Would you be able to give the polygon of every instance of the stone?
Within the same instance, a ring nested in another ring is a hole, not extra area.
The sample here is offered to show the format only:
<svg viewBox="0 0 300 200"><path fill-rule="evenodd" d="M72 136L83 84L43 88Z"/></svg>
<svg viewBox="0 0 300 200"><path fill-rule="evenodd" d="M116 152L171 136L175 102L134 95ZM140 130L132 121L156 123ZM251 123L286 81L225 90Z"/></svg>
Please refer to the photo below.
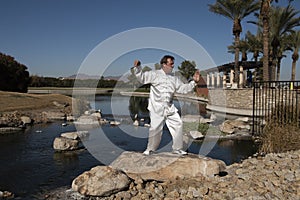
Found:
<svg viewBox="0 0 300 200"><path fill-rule="evenodd" d="M65 132L67 133L62 133L61 136L62 137L69 139L77 140L78 139L78 135L77 132Z"/></svg>
<svg viewBox="0 0 300 200"><path fill-rule="evenodd" d="M201 132L197 131L191 131L189 132L191 137L194 139L203 139L204 137L204 136Z"/></svg>
<svg viewBox="0 0 300 200"><path fill-rule="evenodd" d="M84 115L82 116L80 116L75 123L76 124L87 124L85 125L94 124L99 124L98 119L96 116Z"/></svg>
<svg viewBox="0 0 300 200"><path fill-rule="evenodd" d="M83 138L88 136L89 134L89 132L87 131L76 131L74 132L66 132L61 134L60 136L66 138L74 140L80 140L80 138Z"/></svg>
<svg viewBox="0 0 300 200"><path fill-rule="evenodd" d="M141 178L144 180L149 180L166 181L170 179L175 179L176 177L187 178L201 177L204 176L209 177L218 174L226 168L226 166L224 162L220 160L214 159L193 154L189 154L184 156L180 156L176 154L173 154L168 152L158 153L147 156L137 152L130 152L126 151L121 154L118 158L111 163L111 167L120 170L124 171L130 178L135 179Z"/></svg>
<svg viewBox="0 0 300 200"><path fill-rule="evenodd" d="M51 120L64 120L66 118L65 114L61 112L47 111L43 111L42 114L43 118L45 118Z"/></svg>
<svg viewBox="0 0 300 200"><path fill-rule="evenodd" d="M31 124L32 122L31 118L27 116L21 116L21 120L23 124Z"/></svg>
<svg viewBox="0 0 300 200"><path fill-rule="evenodd" d="M79 142L80 141L67 138L61 137L56 137L54 140L53 144L53 148L56 150L63 151L71 150L75 150L79 148Z"/></svg>
<svg viewBox="0 0 300 200"><path fill-rule="evenodd" d="M80 194L90 196L100 196L98 197L108 196L121 191L129 187L130 182L131 182L127 175L120 171L107 166L96 166L90 170L83 173L73 180L72 185L72 189L79 192Z"/></svg>

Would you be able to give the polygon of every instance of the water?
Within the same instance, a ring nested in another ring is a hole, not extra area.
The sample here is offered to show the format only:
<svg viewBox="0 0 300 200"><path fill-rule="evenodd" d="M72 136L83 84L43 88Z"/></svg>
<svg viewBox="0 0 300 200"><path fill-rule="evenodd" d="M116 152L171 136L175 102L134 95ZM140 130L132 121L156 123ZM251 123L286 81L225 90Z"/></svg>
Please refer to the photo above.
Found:
<svg viewBox="0 0 300 200"><path fill-rule="evenodd" d="M60 121L48 124L40 124L29 127L24 131L12 134L0 136L0 157L1 161L0 170L0 191L7 190L12 192L21 199L34 199L39 194L49 190L64 186L70 187L72 180L80 174L94 166L106 164L114 160L118 155L124 151L135 151L142 152L145 148L147 144L147 138L148 128L144 127L136 127L132 126L132 118L136 114L141 118L145 118L145 123L150 122L145 107L147 100L136 97L134 102L128 97L123 97L97 96L93 106L97 109L101 109L104 116L109 119L113 119L122 121L121 125L116 127L112 127L108 124L94 130L90 130L90 134L88 138L83 141L88 150L82 150L65 153L58 153L54 151L52 146L54 139L64 132L75 131L76 127L71 123L67 126L62 126ZM240 161L255 153L256 149L252 141L236 140L216 141L210 140L204 142L192 142L187 151L197 154L203 150L203 146L212 144L214 146L207 156L214 158L223 160L227 165ZM167 129L165 129L159 151L171 151L171 138ZM195 107L200 105L188 102L181 105L180 112L195 112ZM177 106L181 103L176 102Z"/></svg>

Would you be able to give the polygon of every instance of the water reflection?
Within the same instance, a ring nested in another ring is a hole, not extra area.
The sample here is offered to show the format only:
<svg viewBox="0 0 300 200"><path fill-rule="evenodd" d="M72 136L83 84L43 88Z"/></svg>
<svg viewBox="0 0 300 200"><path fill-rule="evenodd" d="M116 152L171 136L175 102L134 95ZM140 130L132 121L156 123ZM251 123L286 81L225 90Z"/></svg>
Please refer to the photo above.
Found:
<svg viewBox="0 0 300 200"><path fill-rule="evenodd" d="M149 111L147 110L148 104L148 98L143 97L131 96L129 100L129 104L128 108L130 112L130 116L132 120L135 120L137 115L137 119L144 118L148 118L149 116Z"/></svg>

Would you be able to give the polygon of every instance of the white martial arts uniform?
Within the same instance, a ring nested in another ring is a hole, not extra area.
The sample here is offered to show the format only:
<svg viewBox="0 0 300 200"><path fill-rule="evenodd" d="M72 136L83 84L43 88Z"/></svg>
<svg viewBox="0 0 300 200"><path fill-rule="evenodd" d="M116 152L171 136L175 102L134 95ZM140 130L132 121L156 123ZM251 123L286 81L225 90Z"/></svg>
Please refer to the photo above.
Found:
<svg viewBox="0 0 300 200"><path fill-rule="evenodd" d="M143 72L141 66L133 67L133 71L138 80L143 84L151 84L150 91L150 95L149 99L148 108L150 115L151 125L149 130L149 134L147 150L150 151L156 151L160 143L164 124L165 122L172 136L173 142L172 146L173 150L181 150L183 147L182 122L177 109L173 103L173 97L175 92L178 93L185 94L192 91L196 84L194 81L185 84L177 77L170 74L166 74L162 69Z"/></svg>

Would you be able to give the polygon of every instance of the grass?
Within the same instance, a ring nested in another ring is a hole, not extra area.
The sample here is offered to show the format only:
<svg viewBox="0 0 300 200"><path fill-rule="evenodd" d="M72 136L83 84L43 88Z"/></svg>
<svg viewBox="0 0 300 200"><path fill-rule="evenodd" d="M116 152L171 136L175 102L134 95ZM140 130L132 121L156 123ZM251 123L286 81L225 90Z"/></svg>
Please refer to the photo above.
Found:
<svg viewBox="0 0 300 200"><path fill-rule="evenodd" d="M35 109L48 108L54 107L56 106L52 103L55 101L61 104L63 104L67 103L71 105L72 105L72 98L64 95L58 94L30 94L24 93L8 92L0 91L0 112L19 111L31 110Z"/></svg>

